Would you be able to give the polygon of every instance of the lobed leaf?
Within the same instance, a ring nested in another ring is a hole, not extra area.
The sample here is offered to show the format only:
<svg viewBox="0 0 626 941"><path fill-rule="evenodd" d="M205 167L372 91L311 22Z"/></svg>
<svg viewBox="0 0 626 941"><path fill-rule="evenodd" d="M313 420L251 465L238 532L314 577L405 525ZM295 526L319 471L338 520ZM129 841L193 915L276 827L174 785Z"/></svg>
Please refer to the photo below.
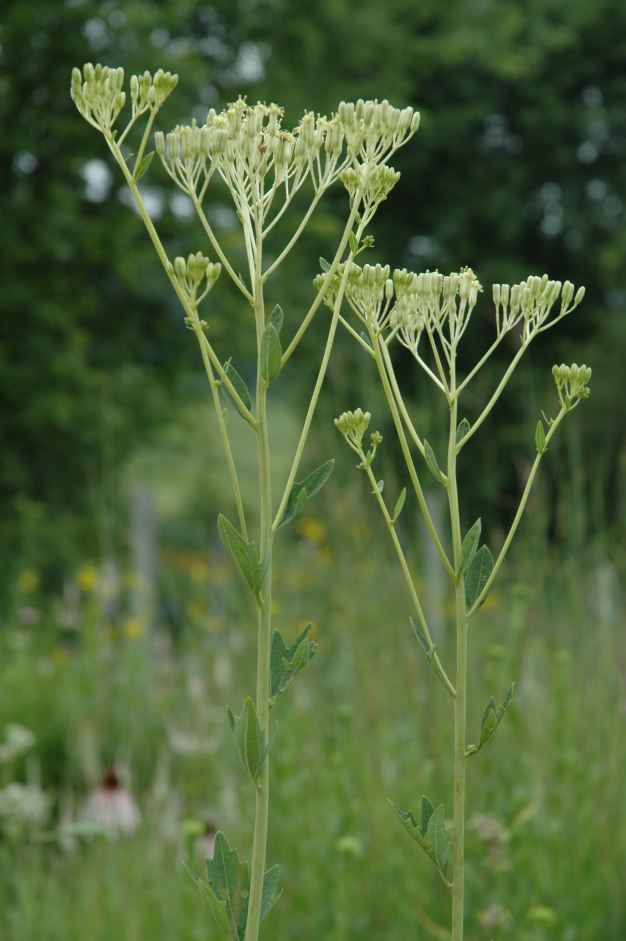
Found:
<svg viewBox="0 0 626 941"><path fill-rule="evenodd" d="M451 885L447 878L447 858L451 843L451 836L452 828L445 830L445 813L444 806L440 805L435 809L427 798L423 796L422 801L421 826L420 827L411 811L405 813L391 801L393 807L406 830L431 859L434 863L447 887L451 889Z"/></svg>
<svg viewBox="0 0 626 941"><path fill-rule="evenodd" d="M308 634L312 627L310 623L296 638L288 649L281 634L277 629L273 633L270 657L270 695L269 706L273 706L276 701L299 671L306 665L313 656L317 648L317 643L308 640Z"/></svg>
<svg viewBox="0 0 626 941"><path fill-rule="evenodd" d="M515 684L512 684L501 706L500 711L496 709L495 701L493 697L490 698L482 718L480 738L478 745L470 745L466 754L467 757L480 751L493 735L501 721L511 701L514 687Z"/></svg>

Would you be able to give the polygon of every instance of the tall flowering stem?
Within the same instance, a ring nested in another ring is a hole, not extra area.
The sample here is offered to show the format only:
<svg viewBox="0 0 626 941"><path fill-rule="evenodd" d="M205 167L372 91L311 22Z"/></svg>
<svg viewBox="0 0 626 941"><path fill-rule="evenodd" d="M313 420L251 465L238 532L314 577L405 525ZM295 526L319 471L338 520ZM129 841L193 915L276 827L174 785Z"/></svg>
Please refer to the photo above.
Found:
<svg viewBox="0 0 626 941"><path fill-rule="evenodd" d="M369 448L364 442L371 416L360 409L342 414L334 423L361 461L357 466L366 472L390 533L413 605L415 619L410 618L413 633L429 664L450 695L454 714L453 827L446 828L444 803L434 804L423 796L419 818L393 805L400 822L432 861L452 896L451 941L462 941L464 930L464 839L467 759L481 750L495 732L511 700L513 684L499 709L492 696L483 716L477 745L467 745L467 667L468 625L486 599L519 524L542 457L564 416L589 394L590 369L583 365L553 367L560 409L554 418L538 421L535 436L536 457L508 535L495 561L487 545L480 546L482 524L479 518L463 536L457 472L457 456L491 412L519 360L535 337L567 316L583 299L584 287L574 294L574 285L532 276L519 285L493 285L496 337L489 350L464 378L457 371L457 352L482 288L469 267L445 277L437 271L418 274L386 267L365 265L362 269L352 266L346 292L347 300L362 329L360 333L344 318L345 326L376 364L411 480L431 536L453 585L456 632L456 661L453 684L437 652L395 526L406 501L406 489L399 495L392 511L382 497L384 480L377 481L372 466L383 437L377 432L371 434ZM396 339L411 352L416 362L445 398L449 409L447 457L442 471L432 446L415 429L394 372L389 346ZM459 397L503 339L514 328L519 337L519 348L483 411L473 425L459 415ZM428 511L411 447L447 495L452 559L448 557Z"/></svg>
<svg viewBox="0 0 626 941"><path fill-rule="evenodd" d="M334 462L329 460L299 482L295 481L330 357L344 297L359 270L352 260L372 243L363 232L399 176L387 161L418 130L419 114L374 101L342 102L330 119L307 112L291 132L282 127L283 109L274 104L250 106L242 97L218 114L212 108L204 124L178 125L170 133L154 132L154 150L147 152L152 129L161 106L177 84L177 76L161 71L130 77L131 117L121 134L113 127L126 103L123 70L89 63L72 73L71 95L83 117L101 132L130 189L146 228L182 307L186 325L196 336L209 382L233 488L239 529L221 514L217 524L222 541L251 596L257 615L257 674L255 698L247 697L238 716L228 709L228 720L242 764L257 794L251 867L241 861L222 833L216 835L214 858L207 861L207 881L190 872L220 928L234 941L257 941L260 925L280 895L277 865L265 871L269 808L270 709L314 653L316 644L308 639L310 625L289 644L271 627L272 544L279 530L295 518L329 478ZM324 193L340 179L350 194L350 211L332 261L326 262L311 304L284 351L281 336L284 318L281 306L266 309L264 287L267 279L293 249ZM273 499L266 392L291 357L324 299L332 312L326 344L286 487L275 509ZM199 307L225 271L253 312L257 354L254 400L231 360L218 353L206 334L211 324L200 317ZM144 202L139 182L156 154L170 180L192 200L215 262L201 251L170 260ZM260 524L257 543L251 540L220 394L255 436L258 470ZM247 280L237 274L209 222L203 203L214 176L227 186L241 222L248 270ZM271 252L276 260L264 268L265 239L276 239L275 225L306 185L311 193L309 205L286 244ZM134 159L125 142L143 119L144 127Z"/></svg>

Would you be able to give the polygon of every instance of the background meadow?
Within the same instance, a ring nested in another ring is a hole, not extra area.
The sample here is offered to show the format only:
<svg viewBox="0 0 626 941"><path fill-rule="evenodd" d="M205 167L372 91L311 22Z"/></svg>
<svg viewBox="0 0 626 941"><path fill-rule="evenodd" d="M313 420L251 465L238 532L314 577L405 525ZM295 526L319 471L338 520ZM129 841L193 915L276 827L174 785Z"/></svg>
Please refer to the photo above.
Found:
<svg viewBox="0 0 626 941"><path fill-rule="evenodd" d="M491 284L544 273L588 287L583 307L536 344L462 464L465 524L480 515L491 547L501 545L529 470L537 418L555 406L551 364L576 361L592 365L591 396L566 424L543 464L519 538L493 593L472 626L469 725L478 731L485 702L517 683L513 703L494 740L469 766L468 938L531 941L621 941L625 934L626 824L623 805L626 725L623 516L626 471L622 399L626 304L624 194L626 139L626 9L616 0L450 3L247 0L235 3L8 0L1 17L0 138L2 290L0 297L0 733L17 722L37 738L22 753L0 748L0 935L12 941L94 938L213 940L219 935L180 862L199 865L219 827L244 857L254 807L224 719L253 687L254 613L216 534L216 512L234 513L197 350L102 143L76 112L68 94L71 67L91 59L137 71L164 66L182 77L160 120L163 130L243 95L286 105L287 124L296 124L304 107L329 114L342 98L373 97L420 108L423 125L395 162L402 179L376 216L369 262L447 271L471 264L485 287L468 336L468 361L492 340ZM285 891L264 929L267 936L335 941L445 937L449 900L436 875L398 825L388 800L416 811L423 792L450 804L448 754L453 725L445 694L432 680L408 625L409 603L371 494L331 422L343 409L367 408L384 437L379 464L390 502L406 483L371 364L345 334L337 343L304 463L338 459L332 480L277 547L276 626L290 638L311 620L319 652L277 705L269 863L279 862ZM313 295L312 278L347 213L340 186L326 200L271 289L291 330ZM326 314L321 312L289 366L288 392L272 401L275 475L286 478L301 410L318 365ZM86 798L113 765L141 808L142 823L135 835L114 841L78 825ZM420 580L442 656L451 644L452 615L413 500L407 499L400 536ZM143 180L144 194L171 255L207 249L186 205L155 164ZM246 376L253 347L248 312L222 278L206 312L215 346ZM438 407L399 349L396 365L418 426L438 451ZM244 251L226 192L214 190L210 217L234 260ZM228 418L250 514L255 513L247 429L234 413ZM505 349L462 403L469 420L480 411L508 353ZM143 591L151 591L157 613L149 625L138 616Z"/></svg>

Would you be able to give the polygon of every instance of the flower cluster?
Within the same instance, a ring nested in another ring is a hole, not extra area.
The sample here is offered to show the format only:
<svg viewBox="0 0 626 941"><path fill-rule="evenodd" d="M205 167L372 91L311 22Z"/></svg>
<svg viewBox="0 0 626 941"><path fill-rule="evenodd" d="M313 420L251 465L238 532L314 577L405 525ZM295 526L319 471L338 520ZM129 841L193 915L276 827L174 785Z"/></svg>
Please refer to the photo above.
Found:
<svg viewBox="0 0 626 941"><path fill-rule="evenodd" d="M577 404L580 400L589 396L590 391L587 386L593 371L585 365L580 366L576 364L568 365L553 366L552 371L556 384L561 405L568 411Z"/></svg>
<svg viewBox="0 0 626 941"><path fill-rule="evenodd" d="M122 90L124 82L124 69L86 63L82 72L77 68L72 70L71 96L83 117L91 124L107 135L111 135L111 129L126 101L126 94ZM132 119L122 138L137 118L146 111L156 112L178 83L178 76L159 69L153 77L147 71L141 76L132 75L131 83Z"/></svg>
<svg viewBox="0 0 626 941"><path fill-rule="evenodd" d="M401 342L416 355L420 336L425 326L432 332L437 331L447 352L459 341L466 328L482 287L470 268L464 268L445 277L437 271L415 274L404 269L394 271L393 279L397 301L390 314L389 323L393 330L397 332ZM448 338L443 334L443 325L448 320Z"/></svg>
<svg viewBox="0 0 626 941"><path fill-rule="evenodd" d="M394 151L409 139L418 129L421 115L410 107L401 110L392 107L387 100L381 101L359 99L355 104L342 101L339 106L337 115L345 138L348 151L354 159L360 158L364 163L379 163L388 151Z"/></svg>
<svg viewBox="0 0 626 941"><path fill-rule="evenodd" d="M522 342L525 343L539 332L550 327L559 319L568 314L578 306L584 297L585 287L579 288L574 299L574 285L569 281L550 281L545 273L541 278L537 276L531 276L525 281L511 287L507 284L493 284L493 298L496 309L496 325L498 338L502 336L523 320ZM561 306L558 317L546 324L552 308L558 298L561 293Z"/></svg>
<svg viewBox="0 0 626 941"><path fill-rule="evenodd" d="M195 254L190 254L187 260L180 256L176 257L173 264L168 262L167 271L171 278L175 279L190 307L195 311L200 303L207 295L221 274L222 267L220 263L213 264L200 251ZM204 292L198 296L198 289L206 277L206 284ZM186 318L187 325L193 327L190 319ZM203 320L200 325L206 325Z"/></svg>
<svg viewBox="0 0 626 941"><path fill-rule="evenodd" d="M350 445L356 450L361 448L363 436L367 430L371 417L371 413L367 412L363 413L361 409L357 408L354 412L350 411L345 412L338 418L333 421L338 429L344 436Z"/></svg>
<svg viewBox="0 0 626 941"><path fill-rule="evenodd" d="M337 163L342 153L343 137L341 126L336 118L329 120L306 111L297 128L287 132L282 126L283 109L275 104L249 106L244 98L240 98L220 113L210 110L205 125L199 127L194 120L189 126L178 126L165 136L162 132L155 133L155 146L167 171L184 191L201 199L212 174L217 171L229 186L238 203L247 204L251 210L257 207L269 209L275 185L290 184L293 194L310 172L316 191L328 187L345 166L345 160L337 172ZM273 174L272 187L265 193L267 175ZM322 169L322 149L325 157Z"/></svg>

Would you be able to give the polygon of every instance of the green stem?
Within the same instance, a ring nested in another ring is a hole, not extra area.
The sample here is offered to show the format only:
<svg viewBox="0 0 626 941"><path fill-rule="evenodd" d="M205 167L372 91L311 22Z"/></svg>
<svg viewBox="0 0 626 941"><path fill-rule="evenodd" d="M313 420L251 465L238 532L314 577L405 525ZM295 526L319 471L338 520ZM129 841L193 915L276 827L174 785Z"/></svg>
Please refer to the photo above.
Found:
<svg viewBox="0 0 626 941"><path fill-rule="evenodd" d="M455 590L457 667L456 672L456 696L454 702L455 727L454 732L454 804L452 918L452 941L463 941L464 877L465 780L465 756L467 677L467 619L465 605L464 578L460 577L456 581ZM457 420L457 399L454 393L455 380L454 357L455 352L453 348L451 372L451 406L448 454L448 489L455 568L458 572L461 558L461 533L456 470L456 455L455 444Z"/></svg>
<svg viewBox="0 0 626 941"><path fill-rule="evenodd" d="M483 589L472 607L467 614L468 621L472 618L484 600L503 562L519 524L529 496L540 462L545 451L537 453L514 519L506 539L495 563L492 572ZM564 406L552 424L546 436L546 447L567 411Z"/></svg>
<svg viewBox="0 0 626 941"><path fill-rule="evenodd" d="M406 464L426 523L437 550L451 578L456 582L456 574L449 561L438 536L431 518L417 474L409 448L401 418L389 382L381 354L379 340L370 328L370 335L380 376L401 445Z"/></svg>
<svg viewBox="0 0 626 941"><path fill-rule="evenodd" d="M387 509L370 466L368 466L364 452L360 448L358 452L373 488L373 492L377 499L391 535L401 566L424 636L431 647L433 643L425 617L400 543L395 528L394 523ZM440 674L446 686L452 697L456 697L456 692L444 669L436 652L434 658L440 670Z"/></svg>
<svg viewBox="0 0 626 941"><path fill-rule="evenodd" d="M261 272L262 254L262 219L256 221L256 247L254 291L258 354L257 367L257 426L256 430L260 481L260 526L259 557L263 559L266 553L271 551L272 529L271 475L267 418L267 384L261 374L261 340L265 326L263 288ZM256 795L255 820L249 903L245 941L258 941L266 851L269 810L269 757L259 781L259 789ZM256 706L259 722L265 733L266 742L269 734L271 611L271 591L272 565L271 560L262 593L258 619L258 648Z"/></svg>
<svg viewBox="0 0 626 941"><path fill-rule="evenodd" d="M221 436L225 451L235 497L241 532L244 539L248 541L247 529L238 478L219 397L219 383L215 380L211 364L204 346L198 337L204 364L209 380Z"/></svg>

